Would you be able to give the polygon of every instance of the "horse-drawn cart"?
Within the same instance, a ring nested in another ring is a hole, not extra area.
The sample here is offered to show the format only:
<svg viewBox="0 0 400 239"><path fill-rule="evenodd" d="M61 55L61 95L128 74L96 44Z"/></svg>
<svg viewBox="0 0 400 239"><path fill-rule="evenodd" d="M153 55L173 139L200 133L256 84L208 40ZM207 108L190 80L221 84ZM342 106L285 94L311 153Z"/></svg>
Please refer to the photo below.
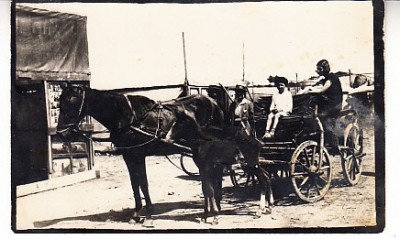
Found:
<svg viewBox="0 0 400 239"><path fill-rule="evenodd" d="M304 95L295 95L293 112L290 116L282 117L278 125L276 134L274 138L262 142L262 149L259 162L260 166L276 178L289 177L295 193L302 200L306 202L314 202L323 198L328 191L331 183L332 175L332 155L339 155L341 159L341 163L344 177L349 185L354 185L359 182L362 170L362 158L364 155L362 152L362 131L358 124L357 112L352 109L343 110L340 115L335 121L335 127L333 134L327 134L327 133L317 114L317 106L313 106L313 102L316 96L309 94ZM263 135L267 118L266 119L265 105L268 105L268 98L263 98L260 102L256 102L256 110L254 120L255 130L255 135ZM249 184L254 177L241 170L236 167L241 172L241 177L236 177L235 184L245 186Z"/></svg>
<svg viewBox="0 0 400 239"><path fill-rule="evenodd" d="M257 136L264 134L265 127L271 96L259 97L254 103L254 118L251 124L254 128L254 136L262 142L262 148L259 161L260 166L276 178L289 177L295 193L302 200L306 202L314 202L323 198L329 190L332 177L332 156L339 155L345 180L350 185L354 185L359 182L362 170L363 144L362 146L363 134L358 122L358 115L350 103L335 120L335 126L332 133L327 132L318 116L315 101L318 96L310 94L294 95L293 100L294 105L292 115L280 118L275 138L265 141ZM240 161L226 169L234 186L239 187L244 187L254 184L255 176L246 171L246 166ZM208 92L219 104L222 110L227 112L229 101L228 90L234 90L226 86L225 90L220 86L209 86L212 90ZM182 170L189 175L194 175L198 172L189 156L184 154L179 157ZM351 102L351 94L348 98ZM240 130L240 124L237 129Z"/></svg>

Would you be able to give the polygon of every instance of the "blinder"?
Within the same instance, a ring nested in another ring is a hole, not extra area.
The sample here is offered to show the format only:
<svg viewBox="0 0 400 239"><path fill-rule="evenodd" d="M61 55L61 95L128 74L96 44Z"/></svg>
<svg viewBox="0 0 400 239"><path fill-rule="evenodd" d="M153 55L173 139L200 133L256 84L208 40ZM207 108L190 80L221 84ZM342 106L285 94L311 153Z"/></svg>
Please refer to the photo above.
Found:
<svg viewBox="0 0 400 239"><path fill-rule="evenodd" d="M60 118L62 114L63 113L64 115L64 119L59 121L57 128L57 133L65 137L72 132L76 132L80 131L79 126L78 126L80 121L83 117L83 111L85 103L86 95L85 89L81 86L77 86L73 88L66 88L64 89L64 93L66 93L66 91L70 90L72 91L72 95L65 99L63 100L65 100L73 105L75 105L79 104L78 110L75 116L75 112L64 112L60 112ZM72 121L63 123L66 119L70 119ZM63 107L64 110L67 107ZM63 122L61 126L61 122ZM64 99L59 99L62 100ZM80 103L79 101L80 98Z"/></svg>

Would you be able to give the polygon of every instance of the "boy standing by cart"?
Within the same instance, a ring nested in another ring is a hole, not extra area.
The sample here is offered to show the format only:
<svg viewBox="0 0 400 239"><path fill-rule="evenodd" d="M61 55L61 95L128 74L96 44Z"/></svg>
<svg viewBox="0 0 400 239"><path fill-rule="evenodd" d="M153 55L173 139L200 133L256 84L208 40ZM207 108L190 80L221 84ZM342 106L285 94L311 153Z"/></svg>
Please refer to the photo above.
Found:
<svg viewBox="0 0 400 239"><path fill-rule="evenodd" d="M244 84L237 84L235 90L235 99L233 103L232 103L230 107L230 111L233 115L232 119L234 120L233 125L237 125L239 123L241 127L246 133L247 135L251 135L252 133L252 129L249 122L249 119L253 117L254 113L254 107L252 102L246 98L247 86Z"/></svg>
<svg viewBox="0 0 400 239"><path fill-rule="evenodd" d="M270 108L270 112L268 116L265 133L263 139L273 138L275 134L275 130L278 124L279 120L282 116L288 116L292 112L293 104L293 99L292 95L287 87L288 87L288 80L283 77L275 77L275 85L279 91L273 94L271 103Z"/></svg>

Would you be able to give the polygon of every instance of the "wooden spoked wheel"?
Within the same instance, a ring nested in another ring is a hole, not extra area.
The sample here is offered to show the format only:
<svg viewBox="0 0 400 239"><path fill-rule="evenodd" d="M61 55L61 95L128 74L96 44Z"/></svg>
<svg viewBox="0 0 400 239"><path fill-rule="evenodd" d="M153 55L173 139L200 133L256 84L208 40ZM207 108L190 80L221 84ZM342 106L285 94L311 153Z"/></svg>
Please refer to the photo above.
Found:
<svg viewBox="0 0 400 239"><path fill-rule="evenodd" d="M254 183L255 177L253 174L250 174L244 170L243 169L240 163L239 163L232 165L230 169L230 173L229 173L231 181L234 187L241 188L247 187L248 186L252 183Z"/></svg>
<svg viewBox="0 0 400 239"><path fill-rule="evenodd" d="M326 149L324 147L323 150L322 157L320 157L320 148L317 142L309 139L298 146L292 155L290 165L290 174L292 185L297 196L302 200L306 202L315 202L323 198L328 191L331 183L332 175L332 167L330 157Z"/></svg>
<svg viewBox="0 0 400 239"><path fill-rule="evenodd" d="M362 130L360 130L357 124L353 123L346 127L344 134L344 144L341 150L341 159L342 157L341 163L343 171L344 176L347 182L351 185L356 185L359 181L361 177L362 169L362 160L361 156L363 148L363 141Z"/></svg>

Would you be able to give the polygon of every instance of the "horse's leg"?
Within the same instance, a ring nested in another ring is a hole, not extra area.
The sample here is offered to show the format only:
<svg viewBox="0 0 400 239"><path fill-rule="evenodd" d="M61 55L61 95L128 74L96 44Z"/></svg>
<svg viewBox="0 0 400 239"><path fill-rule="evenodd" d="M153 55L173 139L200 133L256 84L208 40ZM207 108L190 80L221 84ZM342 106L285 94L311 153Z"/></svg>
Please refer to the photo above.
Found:
<svg viewBox="0 0 400 239"><path fill-rule="evenodd" d="M146 204L145 219L143 223L144 228L145 227L153 227L153 222L152 217L153 211L153 207L150 196L146 169L145 154L141 153L143 152L134 151L135 159L134 158L135 165L134 169L135 168L134 172L139 186L143 194Z"/></svg>
<svg viewBox="0 0 400 239"><path fill-rule="evenodd" d="M202 176L202 188L204 196L205 202L204 209L203 222L206 222L208 217L210 214L214 215L218 214L217 210L217 206L214 193L213 176L213 172L211 168L209 167L205 167L204 169L199 172Z"/></svg>
<svg viewBox="0 0 400 239"><path fill-rule="evenodd" d="M205 223L207 222L207 218L210 211L210 207L209 192L208 188L207 181L202 178L202 188L204 199L204 209L203 216L200 221Z"/></svg>
<svg viewBox="0 0 400 239"><path fill-rule="evenodd" d="M263 212L270 214L271 212L271 207L273 203L273 198L271 182L270 176L268 172L258 167L255 169L255 173L260 182L262 186L261 190L260 201L259 211L256 213L256 217L260 217ZM266 207L266 200L265 202L266 195L267 193L268 201L267 200L268 204Z"/></svg>
<svg viewBox="0 0 400 239"><path fill-rule="evenodd" d="M261 170L263 174L266 181L266 186L267 194L266 194L268 201L267 199L268 205L269 213L271 212L271 208L274 203L274 200L272 188L271 174L266 170Z"/></svg>
<svg viewBox="0 0 400 239"><path fill-rule="evenodd" d="M139 178L139 182L140 188L144 196L145 201L146 205L146 216L149 217L152 215L153 211L153 205L151 201L149 190L148 180L147 175L145 160L145 156L140 156L142 157L138 168L139 173L141 174Z"/></svg>
<svg viewBox="0 0 400 239"><path fill-rule="evenodd" d="M212 199L213 201L213 209L214 219L212 223L214 225L218 224L219 220L219 215L221 211L221 207L220 203L222 199L222 184L223 166L221 165L217 165L214 169L213 180L213 187L214 191Z"/></svg>
<svg viewBox="0 0 400 239"><path fill-rule="evenodd" d="M221 207L220 203L222 199L222 178L223 170L221 167L220 173L216 179L215 180L215 185L214 187L215 191L216 199L218 210L220 213L221 211Z"/></svg>
<svg viewBox="0 0 400 239"><path fill-rule="evenodd" d="M130 178L132 190L133 190L133 194L135 201L135 206L133 218L137 223L138 219L139 221L140 211L142 208L142 204L140 194L139 184L139 180L136 171L136 169L134 161L134 155L130 153L124 153L123 156L125 163L126 163Z"/></svg>
<svg viewBox="0 0 400 239"><path fill-rule="evenodd" d="M256 211L255 218L257 218L261 217L263 212L265 208L266 202L265 198L266 194L266 188L264 184L261 189L260 198L260 200L259 209Z"/></svg>

